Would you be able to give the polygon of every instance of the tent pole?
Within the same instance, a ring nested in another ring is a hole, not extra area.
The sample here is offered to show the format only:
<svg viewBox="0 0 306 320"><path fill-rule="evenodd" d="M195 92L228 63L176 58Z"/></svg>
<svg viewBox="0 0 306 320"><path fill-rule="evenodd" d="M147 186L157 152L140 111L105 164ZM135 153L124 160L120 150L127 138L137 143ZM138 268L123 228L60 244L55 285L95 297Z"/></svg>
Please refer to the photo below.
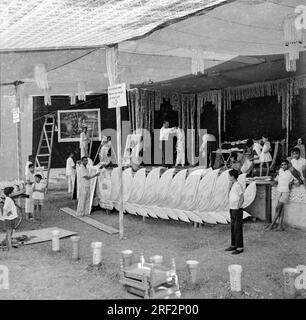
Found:
<svg viewBox="0 0 306 320"><path fill-rule="evenodd" d="M119 224L119 238L121 241L124 237L123 215L123 188L122 173L122 169L121 148L121 116L120 107L116 107L116 113L117 141L117 157L118 161L119 177Z"/></svg>
<svg viewBox="0 0 306 320"><path fill-rule="evenodd" d="M20 96L18 88L18 85L15 85L16 97L16 108L18 109L19 115L19 120L20 121L16 122L16 133L17 151L17 164L18 180L21 181L22 179L22 162L21 143L21 132L20 113Z"/></svg>

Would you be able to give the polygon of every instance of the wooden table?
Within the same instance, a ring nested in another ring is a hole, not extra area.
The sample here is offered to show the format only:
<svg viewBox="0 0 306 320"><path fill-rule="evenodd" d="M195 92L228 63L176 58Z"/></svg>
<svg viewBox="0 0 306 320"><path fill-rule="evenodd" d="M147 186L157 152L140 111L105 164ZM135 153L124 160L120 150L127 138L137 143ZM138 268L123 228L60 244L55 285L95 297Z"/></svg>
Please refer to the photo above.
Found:
<svg viewBox="0 0 306 320"><path fill-rule="evenodd" d="M264 204L265 209L264 212L265 212L264 216L264 220L267 222L271 222L272 220L272 189L273 181L263 181L255 180L256 184L256 186L263 186L265 189L265 197L264 201L265 205ZM254 202L248 207L250 208L254 207ZM252 215L256 216L257 215L251 212L251 216ZM249 184L253 181L248 181L247 184ZM262 218L261 216L258 218Z"/></svg>

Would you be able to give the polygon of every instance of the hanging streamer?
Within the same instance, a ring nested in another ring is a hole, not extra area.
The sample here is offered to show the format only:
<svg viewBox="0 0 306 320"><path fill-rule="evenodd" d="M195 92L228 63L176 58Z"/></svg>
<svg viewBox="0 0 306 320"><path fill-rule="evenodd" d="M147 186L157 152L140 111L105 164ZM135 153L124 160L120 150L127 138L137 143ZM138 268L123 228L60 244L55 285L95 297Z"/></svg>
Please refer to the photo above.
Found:
<svg viewBox="0 0 306 320"><path fill-rule="evenodd" d="M47 72L44 64L39 64L35 66L34 71L34 76L37 87L43 90L47 90L49 87L47 77Z"/></svg>
<svg viewBox="0 0 306 320"><path fill-rule="evenodd" d="M86 101L86 92L85 83L83 82L78 82L77 86L77 90L78 100L82 101Z"/></svg>
<svg viewBox="0 0 306 320"><path fill-rule="evenodd" d="M296 62L299 58L299 53L301 49L302 45L302 29L297 29L295 23L296 19L296 15L290 15L285 18L283 26L284 30L284 38L286 49L285 57L286 71L288 72L292 71L296 71Z"/></svg>

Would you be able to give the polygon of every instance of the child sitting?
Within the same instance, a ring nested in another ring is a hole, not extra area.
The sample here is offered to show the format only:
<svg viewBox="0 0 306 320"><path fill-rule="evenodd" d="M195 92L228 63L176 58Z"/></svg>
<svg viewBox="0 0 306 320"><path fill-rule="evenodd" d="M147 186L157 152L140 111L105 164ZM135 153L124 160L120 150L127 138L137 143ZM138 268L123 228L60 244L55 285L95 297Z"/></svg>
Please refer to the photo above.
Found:
<svg viewBox="0 0 306 320"><path fill-rule="evenodd" d="M5 198L4 196L4 201L2 210L1 215L4 222L6 232L6 236L4 240L0 244L7 246L9 250L12 246L12 234L15 227L16 218L18 217L17 213L17 209L14 202L10 197L11 193L14 191L14 187L5 187L3 191Z"/></svg>
<svg viewBox="0 0 306 320"><path fill-rule="evenodd" d="M266 229L267 230L272 230L276 225L277 220L279 219L279 223L278 226L277 231L281 231L285 229L283 228L284 210L284 205L288 203L289 201L289 196L290 190L294 181L294 177L290 171L289 168L289 161L287 160L283 160L281 164L281 169L280 167L279 173L275 180L276 181L278 182L277 190L278 192L278 200L277 205L275 209L275 214L274 218L272 222Z"/></svg>
<svg viewBox="0 0 306 320"><path fill-rule="evenodd" d="M41 214L44 198L45 189L45 185L43 181L42 182L42 178L41 174L37 174L34 176L35 180L35 181L33 185L33 196L32 194L34 209L34 219L41 220L42 217Z"/></svg>

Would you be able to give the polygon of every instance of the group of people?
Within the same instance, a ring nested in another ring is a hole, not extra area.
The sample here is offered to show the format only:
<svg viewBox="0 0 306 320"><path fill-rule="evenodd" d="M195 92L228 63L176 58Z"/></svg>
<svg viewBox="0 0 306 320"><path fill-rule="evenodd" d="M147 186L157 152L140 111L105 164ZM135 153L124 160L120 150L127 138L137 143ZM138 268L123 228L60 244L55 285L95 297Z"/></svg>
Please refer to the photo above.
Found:
<svg viewBox="0 0 306 320"><path fill-rule="evenodd" d="M270 172L270 168L272 160L271 151L271 144L269 141L267 136L263 136L262 141L263 145L260 144L260 142L249 139L246 142L245 149L241 152L232 152L230 156L230 168L238 170L241 173L245 173L249 175L252 175L255 164L259 164L259 176L263 176L263 169L266 165L266 176L269 176ZM292 167L297 169L303 177L302 169L300 164L302 160L297 161L294 159L305 158L305 148L302 142L302 138L299 138L296 146L292 150L291 155L288 159L290 166L292 163ZM294 153L298 148L299 152L299 157L296 152ZM298 175L297 171L295 174Z"/></svg>
<svg viewBox="0 0 306 320"><path fill-rule="evenodd" d="M42 220L42 209L44 200L45 190L45 185L43 177L41 173L35 173L34 164L34 157L30 155L26 164L25 169L25 192L27 197L25 199L25 209L26 219L31 220ZM0 246L6 246L9 250L12 246L12 235L15 228L16 222L18 217L17 210L15 203L12 198L14 191L14 187L6 187L3 191L3 195L0 199L0 220L4 221L4 225L6 232L5 239L0 242Z"/></svg>
<svg viewBox="0 0 306 320"><path fill-rule="evenodd" d="M274 180L274 184L277 185L277 203L274 217L271 223L267 226L266 230L270 230L274 229L277 231L285 230L283 226L285 205L289 202L290 192L293 185L299 186L302 185L306 187L305 179L306 177L306 159L300 155L303 151L302 141L299 138L299 144L292 149L291 157L282 160L277 176ZM244 249L243 240L243 211L242 207L244 199L243 198L243 194L244 194L242 185L238 181L239 172L241 173L239 165L237 165L237 158L235 155L232 160L233 166L229 173L230 186L229 189L229 202L231 222L231 245L225 250L230 251L234 254L242 253Z"/></svg>

